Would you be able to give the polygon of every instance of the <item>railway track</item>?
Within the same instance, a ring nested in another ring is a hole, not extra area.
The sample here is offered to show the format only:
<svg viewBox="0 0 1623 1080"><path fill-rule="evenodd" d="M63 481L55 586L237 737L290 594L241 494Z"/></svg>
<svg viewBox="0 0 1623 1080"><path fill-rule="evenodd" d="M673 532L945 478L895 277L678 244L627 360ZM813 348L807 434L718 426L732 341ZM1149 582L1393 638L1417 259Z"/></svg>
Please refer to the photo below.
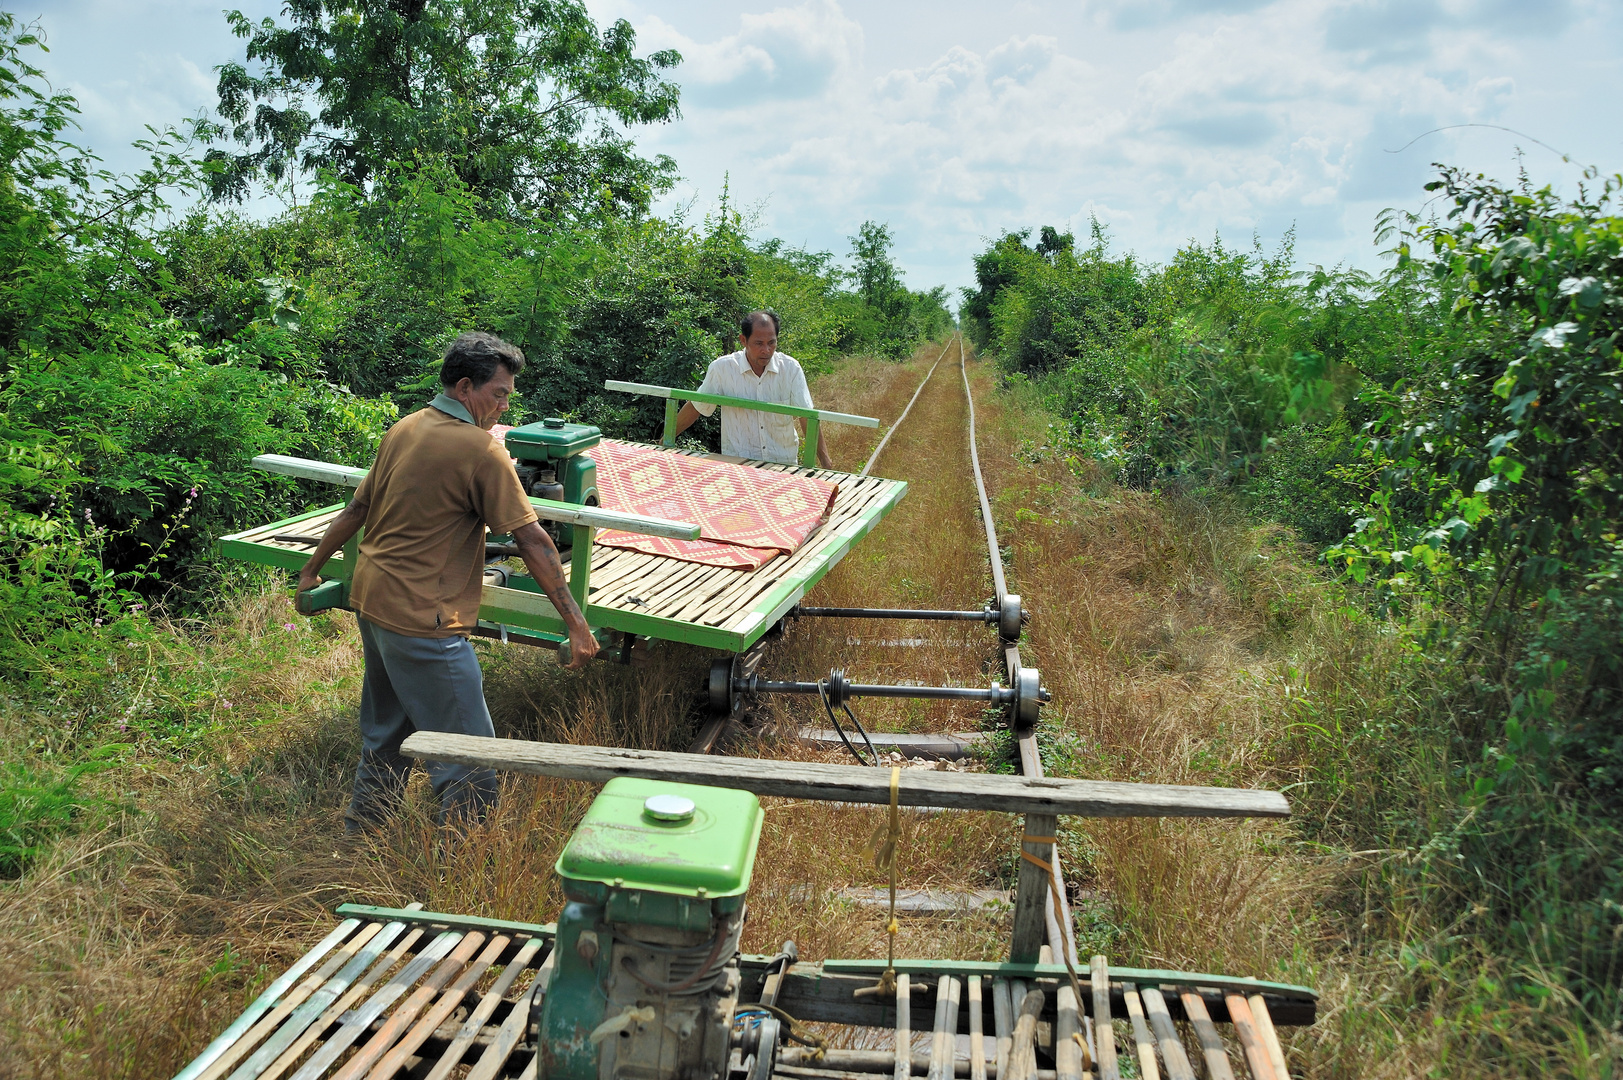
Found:
<svg viewBox="0 0 1623 1080"><path fill-rule="evenodd" d="M909 417L940 365L955 348L967 415L965 434L994 591L992 607L1006 611L1012 597L1014 609L1024 615L1019 596L1010 593L979 453L974 394L968 377L966 352L961 334L955 334L943 347L903 409L873 449L858 475L868 475ZM1068 928L1072 925L1062 869L1056 849L1052 857L1058 889L1049 892L1044 913L1044 935L1052 958L1078 964L1078 956ZM1017 766L1022 775L1041 778L1044 774L1033 728L1020 731L1015 717L1017 728ZM1004 634L1001 658L1007 685L1016 685L1023 669L1016 626L1014 634ZM1045 872L1025 858L1020 863L1020 888L1044 889ZM867 614L898 618L944 615L948 612L920 612L903 609L869 609ZM933 748L959 742L948 732L923 741ZM1048 845L1026 844L1025 848L1033 857L1045 857L1050 849ZM716 732L710 732L695 749L714 750ZM825 608L810 610L831 616L851 613L853 609ZM1027 829L1047 836L1053 830ZM852 753L864 760L854 747Z"/></svg>
<svg viewBox="0 0 1623 1080"><path fill-rule="evenodd" d="M752 638L711 673L712 702L732 707L741 693L812 693L823 697L954 698L1007 705L1021 776L884 769L852 747L862 765L776 761L418 732L401 747L407 757L605 784L555 865L569 899L556 923L521 922L450 912L344 905L335 912L344 921L277 980L181 1073L182 1080L314 1080L336 1068L336 1080L384 1080L405 1070L439 1080L471 1064L470 1080L718 1076L742 1080L904 1080L922 1070L933 1080L1121 1080L1116 1042L1128 1043L1143 1076L1195 1080L1191 1058L1174 1021L1189 1022L1210 1076L1236 1076L1216 1022L1230 1023L1251 1080L1284 1080L1284 1060L1272 1024L1314 1022L1313 990L1241 977L1114 966L1097 954L1080 973L1057 849L1058 817L1283 817L1290 809L1279 792L1041 778L1034 671L1021 664L1019 597L1009 592L979 453L974 396L961 337L949 341L868 460L866 473L899 430L946 454L914 455L935 485L921 485L923 552L903 561L929 562L937 597L964 599L982 586L976 534L983 531L995 593L985 612L891 608L809 608L799 600L878 519L875 514L823 532L812 544L846 544L811 575L783 583L753 611L762 630L786 617L986 621L998 629L998 657L1011 690L849 683L839 668L815 684L765 680L737 669L764 638ZM762 826L759 797L890 806L888 840L871 846L896 851L902 806L1023 814L1008 960L993 962L909 958L896 952L896 863L888 858L892 910L886 958L802 960L792 938L774 955L742 953L739 926ZM895 1032L890 1051L828 1049L799 1025L805 1022ZM942 384L935 384L934 408L912 413L955 347L964 397L963 444L955 442L957 398L945 412ZM610 516L592 506L540 504L585 533ZM875 561L834 587L873 592ZM292 464L338 483L354 478L320 462ZM649 519L635 523L679 533L696 525ZM829 635L806 635L827 658L837 658ZM720 1017L717 1029L683 1020L695 1015ZM912 1052L925 1031L931 1034L929 1055ZM283 537L305 521L265 527ZM493 599L513 605L500 586L486 586ZM477 989L495 967L502 972L486 992Z"/></svg>

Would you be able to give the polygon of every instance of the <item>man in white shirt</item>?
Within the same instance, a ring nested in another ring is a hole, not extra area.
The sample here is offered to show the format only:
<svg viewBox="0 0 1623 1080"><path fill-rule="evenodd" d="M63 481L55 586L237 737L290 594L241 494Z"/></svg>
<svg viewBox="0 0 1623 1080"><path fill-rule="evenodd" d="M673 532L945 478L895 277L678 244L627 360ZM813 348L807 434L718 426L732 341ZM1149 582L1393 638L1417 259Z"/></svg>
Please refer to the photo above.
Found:
<svg viewBox="0 0 1623 1080"><path fill-rule="evenodd" d="M755 311L741 319L740 350L712 361L698 392L814 408L804 372L795 359L776 350L779 325L777 314L769 311ZM793 464L799 460L800 437L806 422L786 415L731 407L721 407L721 452L729 456ZM676 428L678 434L719 407L713 404L686 402L678 414ZM824 469L833 469L820 429L816 449L818 462Z"/></svg>

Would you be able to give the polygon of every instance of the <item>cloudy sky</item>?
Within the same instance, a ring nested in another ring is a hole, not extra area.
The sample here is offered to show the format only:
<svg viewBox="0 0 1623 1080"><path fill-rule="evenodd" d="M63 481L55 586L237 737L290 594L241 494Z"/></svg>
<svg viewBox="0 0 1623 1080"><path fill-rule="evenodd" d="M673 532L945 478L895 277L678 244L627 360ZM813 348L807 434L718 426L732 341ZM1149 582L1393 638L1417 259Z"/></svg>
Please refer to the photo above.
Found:
<svg viewBox="0 0 1623 1080"><path fill-rule="evenodd" d="M1294 225L1300 262L1378 267L1370 226L1382 207L1422 208L1432 160L1456 162L1509 179L1521 163L1533 179L1572 193L1586 163L1612 173L1623 167L1623 5L1611 0L1010 0L919 3L745 0L587 0L598 20L629 19L646 49L677 48L682 54L683 119L638 134L645 150L673 155L685 179L667 203L709 207L728 178L735 199L760 211L761 231L816 250L848 251L847 239L865 219L890 223L910 286L965 285L972 280L971 256L1003 231L1052 223L1085 234L1090 213L1107 226L1114 245L1160 262L1190 238L1274 244ZM5 0L8 11L41 21L52 49L44 64L55 83L79 96L85 141L116 166L132 161L122 147L146 124L171 124L213 103L214 65L241 55L215 0ZM280 0L242 3L251 17L275 13Z"/></svg>

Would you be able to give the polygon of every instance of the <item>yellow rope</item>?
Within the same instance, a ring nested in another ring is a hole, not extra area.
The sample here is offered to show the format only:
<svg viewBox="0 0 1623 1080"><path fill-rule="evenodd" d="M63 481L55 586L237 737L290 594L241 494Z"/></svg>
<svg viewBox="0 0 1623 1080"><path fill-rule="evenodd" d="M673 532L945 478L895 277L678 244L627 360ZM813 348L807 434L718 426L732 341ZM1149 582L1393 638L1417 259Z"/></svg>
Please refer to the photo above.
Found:
<svg viewBox="0 0 1623 1080"><path fill-rule="evenodd" d="M896 915L896 852L899 839L899 782L901 768L892 767L890 783L890 809L888 825L882 825L875 830L868 845L875 867L889 872L889 915L886 927L887 939L887 967L881 976L876 988L880 997L894 997L896 992L896 973L894 968L895 940L900 928Z"/></svg>
<svg viewBox="0 0 1623 1080"><path fill-rule="evenodd" d="M1058 951L1067 970L1079 1012L1083 1009L1084 998L1078 973L1071 959L1071 927L1062 923L1063 940L1058 943ZM1065 909L1056 871L1052 862L1043 860L1024 850L1022 845L1021 854L1022 859L1035 865L1046 873L1051 892L1054 899L1056 921L1060 921ZM1057 837L1022 834L1022 844L1057 845ZM1083 1069L1091 1069L1092 1065L1086 1042L1077 1034L1073 1033L1073 1037L1081 1049Z"/></svg>

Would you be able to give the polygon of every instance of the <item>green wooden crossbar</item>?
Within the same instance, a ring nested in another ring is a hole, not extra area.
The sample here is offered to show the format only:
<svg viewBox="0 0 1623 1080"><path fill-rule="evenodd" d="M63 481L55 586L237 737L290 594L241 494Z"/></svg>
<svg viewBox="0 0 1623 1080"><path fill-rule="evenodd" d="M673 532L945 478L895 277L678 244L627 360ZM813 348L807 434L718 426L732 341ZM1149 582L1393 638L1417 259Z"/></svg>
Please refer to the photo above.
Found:
<svg viewBox="0 0 1623 1080"><path fill-rule="evenodd" d="M816 468L816 447L821 421L876 429L880 422L875 418L764 401L637 383L608 380L604 384L606 389L633 394L666 399L664 432L661 443L668 447L675 446L675 428L680 402L689 401L792 416L806 421L806 437L801 453L801 465Z"/></svg>
<svg viewBox="0 0 1623 1080"><path fill-rule="evenodd" d="M405 909L348 903L336 907L335 913L341 917L382 922L397 921L412 925L441 926L456 930L475 930L525 934L550 938L556 934L556 923L539 924L466 915L436 912L417 909Z"/></svg>
<svg viewBox="0 0 1623 1080"><path fill-rule="evenodd" d="M1131 982L1146 986L1179 985L1237 990L1316 1000L1319 993L1310 987L1264 981L1251 978L1164 970L1111 966L1107 969L1112 982ZM1000 978L1034 979L1043 978L1066 980L1069 970L1062 964L1023 963L990 961L928 960L906 960L899 958L894 961L895 972L922 976L956 975L963 976L982 975ZM825 972L858 975L871 974L877 978L888 965L885 959L829 959L821 963Z"/></svg>

